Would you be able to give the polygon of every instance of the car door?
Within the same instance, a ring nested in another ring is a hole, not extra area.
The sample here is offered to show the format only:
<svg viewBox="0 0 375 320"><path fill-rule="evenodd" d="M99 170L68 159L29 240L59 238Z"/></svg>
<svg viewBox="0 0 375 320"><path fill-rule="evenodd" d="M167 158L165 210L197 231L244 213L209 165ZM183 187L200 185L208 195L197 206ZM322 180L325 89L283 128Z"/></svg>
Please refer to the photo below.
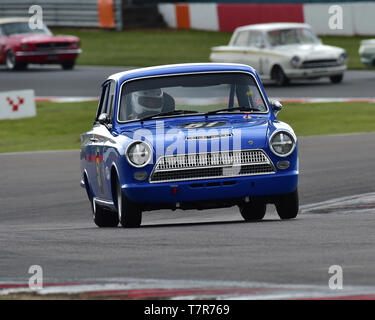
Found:
<svg viewBox="0 0 375 320"><path fill-rule="evenodd" d="M102 188L102 195L105 200L112 200L111 184L110 175L111 164L112 158L110 157L113 146L113 137L111 133L111 126L114 115L114 107L116 86L116 82L113 80L109 80L106 84L107 93L105 99L105 104L103 104L102 113L106 113L109 118L109 125L103 125L99 124L96 134L101 139L100 150L101 152L99 165L101 178L100 186L98 186Z"/></svg>
<svg viewBox="0 0 375 320"><path fill-rule="evenodd" d="M240 63L245 63L244 58L244 53L247 49L249 32L246 30L242 31L238 31L234 37L233 41L231 41L230 45L228 58L229 58L227 62Z"/></svg>
<svg viewBox="0 0 375 320"><path fill-rule="evenodd" d="M103 125L100 124L98 120L100 114L106 112L107 108L109 92L109 87L108 82L105 82L102 87L102 92L92 130L87 133L87 149L89 153L88 159L90 163L89 167L90 169L88 173L89 177L89 182L94 193L95 197L103 198L105 193L103 181L104 181L103 176L102 164L103 160Z"/></svg>
<svg viewBox="0 0 375 320"><path fill-rule="evenodd" d="M244 52L243 60L245 64L249 65L255 69L259 74L263 74L264 51L265 44L262 33L258 31L250 31L248 37L247 48Z"/></svg>

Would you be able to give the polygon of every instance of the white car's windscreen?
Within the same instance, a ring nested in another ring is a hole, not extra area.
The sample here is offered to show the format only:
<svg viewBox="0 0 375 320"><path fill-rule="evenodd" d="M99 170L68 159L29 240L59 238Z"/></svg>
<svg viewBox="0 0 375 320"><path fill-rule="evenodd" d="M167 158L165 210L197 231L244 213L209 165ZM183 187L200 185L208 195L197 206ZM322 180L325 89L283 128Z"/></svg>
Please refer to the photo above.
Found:
<svg viewBox="0 0 375 320"><path fill-rule="evenodd" d="M289 29L272 30L267 33L268 40L271 46L290 45L295 44L311 44L319 42L318 38L314 35L310 29L306 28L293 28Z"/></svg>
<svg viewBox="0 0 375 320"><path fill-rule="evenodd" d="M163 113L186 112L187 114L192 113L204 113L210 111L221 109L241 107L246 109L250 112L267 112L267 107L253 77L247 74L241 73L208 73L206 74L168 76L153 78L134 80L124 84L121 94L120 101L120 106L118 114L118 121L124 121L135 120Z"/></svg>

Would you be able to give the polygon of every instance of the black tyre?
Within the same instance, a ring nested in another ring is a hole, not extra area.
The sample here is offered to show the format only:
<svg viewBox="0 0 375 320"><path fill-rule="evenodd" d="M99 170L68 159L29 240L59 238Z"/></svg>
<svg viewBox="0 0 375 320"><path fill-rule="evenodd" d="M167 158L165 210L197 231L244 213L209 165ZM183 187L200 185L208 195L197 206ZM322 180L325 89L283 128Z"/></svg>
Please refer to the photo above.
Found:
<svg viewBox="0 0 375 320"><path fill-rule="evenodd" d="M343 74L341 74L339 75L331 76L330 79L331 82L335 84L340 83L342 82L343 78Z"/></svg>
<svg viewBox="0 0 375 320"><path fill-rule="evenodd" d="M26 69L27 65L27 63L25 63L17 62L14 52L10 50L8 50L6 54L6 66L8 70L22 70Z"/></svg>
<svg viewBox="0 0 375 320"><path fill-rule="evenodd" d="M297 215L299 210L299 204L298 191L297 188L294 192L287 194L279 195L275 203L276 209L278 214L281 219L291 219L296 218Z"/></svg>
<svg viewBox="0 0 375 320"><path fill-rule="evenodd" d="M109 228L113 228L118 226L119 222L117 213L104 208L97 204L93 198L91 201L91 203L93 214L93 218L96 225L101 228L105 227Z"/></svg>
<svg viewBox="0 0 375 320"><path fill-rule="evenodd" d="M273 68L271 75L271 77L275 82L278 86L282 86L287 85L290 81L290 80L285 74L282 68L278 66L277 66Z"/></svg>
<svg viewBox="0 0 375 320"><path fill-rule="evenodd" d="M117 197L118 219L122 227L127 228L136 228L140 227L142 219L142 212L139 206L127 199L123 193L119 183L117 181L117 189L116 191Z"/></svg>
<svg viewBox="0 0 375 320"><path fill-rule="evenodd" d="M67 61L62 63L61 65L64 71L65 70L70 70L74 69L75 64L75 60L73 61Z"/></svg>
<svg viewBox="0 0 375 320"><path fill-rule="evenodd" d="M260 202L254 201L255 202L243 203L240 207L240 211L241 215L245 221L249 221L260 220L264 218L266 211L266 205L264 202Z"/></svg>

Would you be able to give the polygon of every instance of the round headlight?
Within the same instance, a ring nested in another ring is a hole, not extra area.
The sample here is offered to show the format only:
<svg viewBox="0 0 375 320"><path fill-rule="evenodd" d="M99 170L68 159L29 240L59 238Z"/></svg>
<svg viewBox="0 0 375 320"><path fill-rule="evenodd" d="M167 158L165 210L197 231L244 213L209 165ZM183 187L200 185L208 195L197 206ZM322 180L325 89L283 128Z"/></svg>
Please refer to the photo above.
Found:
<svg viewBox="0 0 375 320"><path fill-rule="evenodd" d="M298 67L300 63L300 58L298 56L294 56L291 60L291 63L293 67Z"/></svg>
<svg viewBox="0 0 375 320"><path fill-rule="evenodd" d="M148 144L142 141L136 141L132 143L128 146L128 147L125 154L128 161L131 165L138 168L146 166L150 161L152 156L152 152L151 149Z"/></svg>
<svg viewBox="0 0 375 320"><path fill-rule="evenodd" d="M348 57L347 53L343 53L339 56L338 61L339 64L344 64L346 61Z"/></svg>
<svg viewBox="0 0 375 320"><path fill-rule="evenodd" d="M270 141L270 148L272 152L278 156L283 157L285 157L289 155L294 151L296 143L294 137L289 133L285 131L277 131L271 136Z"/></svg>

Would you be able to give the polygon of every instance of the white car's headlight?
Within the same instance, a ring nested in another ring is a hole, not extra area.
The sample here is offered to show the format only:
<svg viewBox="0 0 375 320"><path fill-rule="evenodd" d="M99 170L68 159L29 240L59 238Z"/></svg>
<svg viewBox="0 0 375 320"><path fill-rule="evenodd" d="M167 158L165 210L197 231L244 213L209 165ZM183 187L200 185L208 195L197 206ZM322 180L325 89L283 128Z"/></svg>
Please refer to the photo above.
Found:
<svg viewBox="0 0 375 320"><path fill-rule="evenodd" d="M298 56L294 56L291 60L291 65L294 67L298 67L300 65L300 61L301 61L299 57Z"/></svg>
<svg viewBox="0 0 375 320"><path fill-rule="evenodd" d="M126 150L125 154L128 162L133 166L139 168L146 166L150 161L152 157L152 152L150 146L146 143L142 141L137 141L130 143Z"/></svg>
<svg viewBox="0 0 375 320"><path fill-rule="evenodd" d="M343 53L339 56L338 61L339 64L344 64L346 61L348 57L347 53Z"/></svg>
<svg viewBox="0 0 375 320"><path fill-rule="evenodd" d="M286 131L276 131L271 135L270 140L270 148L272 152L276 155L280 157L285 157L289 155L294 151L296 144L295 138L294 138L292 134Z"/></svg>

